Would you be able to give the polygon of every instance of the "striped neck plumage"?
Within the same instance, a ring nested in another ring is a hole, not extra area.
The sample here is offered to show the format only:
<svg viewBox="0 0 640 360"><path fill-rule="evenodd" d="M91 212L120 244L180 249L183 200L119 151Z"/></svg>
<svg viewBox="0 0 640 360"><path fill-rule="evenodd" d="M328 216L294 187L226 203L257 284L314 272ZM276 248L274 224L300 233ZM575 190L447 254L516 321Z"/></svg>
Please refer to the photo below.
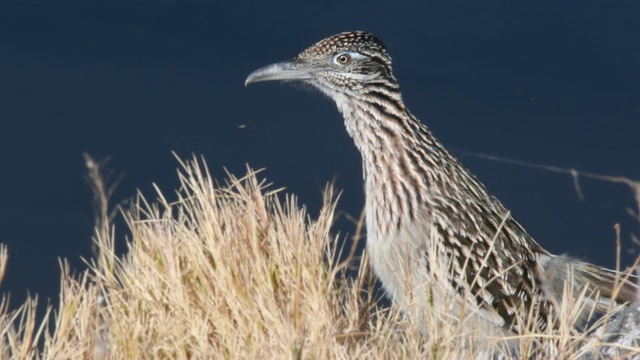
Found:
<svg viewBox="0 0 640 360"><path fill-rule="evenodd" d="M434 173L424 166L438 166L437 160L448 154L425 126L418 121L406 108L403 102L399 88L396 83L386 83L385 85L369 84L356 96L351 96L347 93L329 93L336 103L344 118L346 129L353 139L363 158L363 171L368 208L372 213L373 221L384 225L385 233L400 228L402 221L413 221L426 197L425 190L430 189L434 183L428 177L428 173ZM396 201L388 201L392 198Z"/></svg>

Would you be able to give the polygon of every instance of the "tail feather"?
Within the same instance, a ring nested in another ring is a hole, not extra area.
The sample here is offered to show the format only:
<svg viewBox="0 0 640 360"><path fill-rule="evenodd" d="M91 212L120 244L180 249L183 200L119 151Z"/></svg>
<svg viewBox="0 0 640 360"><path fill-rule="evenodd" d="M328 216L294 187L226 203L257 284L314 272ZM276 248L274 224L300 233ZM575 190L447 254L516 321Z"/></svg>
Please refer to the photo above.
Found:
<svg viewBox="0 0 640 360"><path fill-rule="evenodd" d="M618 303L633 303L639 301L640 287L640 278L630 273L619 272L589 264L585 264L584 269L580 275L585 278L587 282L591 284L600 292L600 296L616 301Z"/></svg>
<svg viewBox="0 0 640 360"><path fill-rule="evenodd" d="M617 303L633 303L640 300L640 277L629 273L615 271L574 259L564 256L552 256L547 260L542 269L543 289L547 296L557 299L561 298L566 285L570 285L576 294L581 292L587 287L588 292L596 292L592 295L597 297L598 303L607 304L611 299Z"/></svg>

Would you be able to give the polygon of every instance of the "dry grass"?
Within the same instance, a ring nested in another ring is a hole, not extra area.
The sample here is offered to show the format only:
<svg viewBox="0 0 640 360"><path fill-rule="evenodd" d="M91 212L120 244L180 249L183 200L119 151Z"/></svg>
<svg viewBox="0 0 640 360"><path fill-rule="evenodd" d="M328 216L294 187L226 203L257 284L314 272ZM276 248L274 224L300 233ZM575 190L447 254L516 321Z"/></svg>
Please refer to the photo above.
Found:
<svg viewBox="0 0 640 360"><path fill-rule="evenodd" d="M341 257L340 241L330 233L337 198L330 186L326 190L324 207L317 219L311 219L291 195L282 200L250 171L241 179L230 175L224 185L218 185L212 180L203 162L196 159L180 164L180 189L169 197L158 189L156 201L149 201L141 195L122 212L131 232L126 255L119 257L114 254L115 235L107 205L110 189L104 184L99 166L88 158L91 182L95 185L97 224L95 237L96 257L88 262L90 269L73 277L67 264L62 264L62 285L59 308L40 322L35 317L35 300L30 300L17 310L9 310L5 299L0 305L0 358L31 359L288 359L389 359L400 358L447 359L487 358L500 352L507 358L509 343L523 353L543 358L575 359L602 345L575 332L572 325L578 313L570 300L560 303L564 315L557 330L520 335L516 338L484 334L469 326L468 320L475 315L471 309L452 309L450 301L433 302L427 308L404 304L406 311L379 308L372 292L372 277L366 261L362 262L355 277L346 276L347 269L355 264L355 253L348 248ZM6 266L7 250L3 245L0 249L0 279ZM447 264L432 267L434 272L445 271ZM434 294L442 284L435 282L429 285ZM357 239L362 225L355 230ZM424 319L419 323L408 319Z"/></svg>

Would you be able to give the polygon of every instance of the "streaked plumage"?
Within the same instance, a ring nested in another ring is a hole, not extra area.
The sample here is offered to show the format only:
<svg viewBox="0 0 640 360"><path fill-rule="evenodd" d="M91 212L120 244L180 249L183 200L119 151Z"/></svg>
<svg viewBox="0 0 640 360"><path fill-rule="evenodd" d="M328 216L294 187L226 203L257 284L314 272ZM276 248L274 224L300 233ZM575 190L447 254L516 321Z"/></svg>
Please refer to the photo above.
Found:
<svg viewBox="0 0 640 360"><path fill-rule="evenodd" d="M396 303L402 303L408 294L424 293L424 284L429 282L428 250L439 249L439 255L450 262L451 270L444 275L452 293L462 294L468 288L475 298L467 301L489 323L518 332L521 326L531 326L545 329L553 320L550 316L554 301L562 298L566 281L579 292L587 285L600 294L594 301L605 300L613 295L616 272L563 256L552 255L535 242L505 208L468 169L446 150L425 125L415 118L404 105L398 84L392 73L391 60L382 42L371 34L362 32L348 32L329 37L306 49L291 61L274 64L255 71L246 79L246 84L269 80L299 80L316 87L334 100L344 117L346 128L362 155L365 187L367 224L367 249L375 270L386 290ZM614 297L615 301L626 302L635 300L637 289L634 279L625 282ZM533 310L535 314L533 323L527 323L528 312ZM432 239L439 245L433 248Z"/></svg>

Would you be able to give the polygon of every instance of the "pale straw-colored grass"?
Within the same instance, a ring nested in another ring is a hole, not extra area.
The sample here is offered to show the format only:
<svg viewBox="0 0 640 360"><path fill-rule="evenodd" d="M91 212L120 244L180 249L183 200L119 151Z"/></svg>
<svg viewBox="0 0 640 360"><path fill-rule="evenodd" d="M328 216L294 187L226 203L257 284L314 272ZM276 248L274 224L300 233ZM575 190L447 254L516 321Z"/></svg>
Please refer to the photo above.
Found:
<svg viewBox="0 0 640 360"><path fill-rule="evenodd" d="M576 332L572 325L578 313L568 299L560 302L563 315L557 328L543 333L526 333L516 337L488 335L469 325L475 315L472 309L451 309L456 300L432 302L427 307L407 304L385 308L378 305L373 290L373 279L366 260L356 263L357 255L351 248L341 249L342 240L331 232L337 196L329 185L325 192L324 205L317 218L311 218L293 197L270 187L251 169L242 177L228 176L223 185L217 184L209 174L204 161L196 159L180 163L180 187L175 193L158 190L152 201L140 194L122 213L130 230L127 253L118 257L113 250L117 237L108 210L109 187L105 185L100 166L87 157L90 178L94 186L98 219L95 236L96 257L88 262L89 270L76 275L62 262L60 306L43 320L36 320L34 299L11 311L4 300L0 305L0 358L31 359L416 359L450 359L489 358L497 354L509 357L509 346L517 348L521 353L546 358L574 359L601 345L595 341L584 345L584 336ZM447 265L433 258L431 270L434 276L447 270ZM4 274L8 251L3 245L0 249L0 275ZM427 285L436 294L447 287L435 280ZM353 233L358 240L363 226L361 220ZM346 273L355 266L354 276Z"/></svg>

